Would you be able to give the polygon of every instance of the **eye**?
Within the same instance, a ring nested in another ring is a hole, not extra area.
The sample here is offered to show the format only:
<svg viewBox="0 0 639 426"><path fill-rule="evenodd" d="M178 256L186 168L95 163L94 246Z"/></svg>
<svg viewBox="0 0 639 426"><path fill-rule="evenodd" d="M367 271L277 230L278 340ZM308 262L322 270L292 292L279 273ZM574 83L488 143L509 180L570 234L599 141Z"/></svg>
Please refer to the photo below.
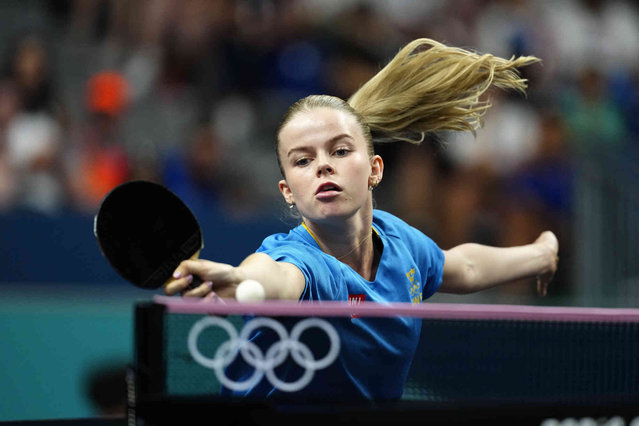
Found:
<svg viewBox="0 0 639 426"><path fill-rule="evenodd" d="M302 167L307 165L310 163L310 159L306 158L301 158L297 160L294 163L296 167L297 166Z"/></svg>
<svg viewBox="0 0 639 426"><path fill-rule="evenodd" d="M340 157L342 157L348 154L349 150L346 148L339 148L334 151L334 155Z"/></svg>

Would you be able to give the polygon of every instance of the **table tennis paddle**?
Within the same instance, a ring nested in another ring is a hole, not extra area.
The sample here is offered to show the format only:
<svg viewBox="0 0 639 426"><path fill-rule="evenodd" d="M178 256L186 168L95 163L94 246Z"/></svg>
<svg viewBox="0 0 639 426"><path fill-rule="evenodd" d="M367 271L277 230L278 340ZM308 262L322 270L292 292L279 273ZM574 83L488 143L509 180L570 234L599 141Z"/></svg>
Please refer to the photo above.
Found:
<svg viewBox="0 0 639 426"><path fill-rule="evenodd" d="M203 246L202 233L198 222L192 212L180 198L163 186L149 181L131 181L118 186L105 196L94 219L94 232L102 253L118 274L136 286L147 289L156 289L163 286L170 278L181 261L191 258L197 258ZM188 289L198 287L203 282L195 275Z"/></svg>

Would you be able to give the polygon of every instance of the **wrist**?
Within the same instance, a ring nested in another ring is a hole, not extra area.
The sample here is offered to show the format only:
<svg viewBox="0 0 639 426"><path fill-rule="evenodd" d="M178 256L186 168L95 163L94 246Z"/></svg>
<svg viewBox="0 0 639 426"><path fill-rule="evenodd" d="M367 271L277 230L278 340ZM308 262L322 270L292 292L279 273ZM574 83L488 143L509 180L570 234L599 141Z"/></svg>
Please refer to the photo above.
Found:
<svg viewBox="0 0 639 426"><path fill-rule="evenodd" d="M536 243L535 245L538 252L538 257L540 261L539 271L537 275L552 274L555 272L557 265L558 258L555 250L554 250L546 244L540 243Z"/></svg>
<svg viewBox="0 0 639 426"><path fill-rule="evenodd" d="M246 270L241 265L239 266L235 266L232 271L231 275L232 277L232 281L237 285L248 278L248 275Z"/></svg>

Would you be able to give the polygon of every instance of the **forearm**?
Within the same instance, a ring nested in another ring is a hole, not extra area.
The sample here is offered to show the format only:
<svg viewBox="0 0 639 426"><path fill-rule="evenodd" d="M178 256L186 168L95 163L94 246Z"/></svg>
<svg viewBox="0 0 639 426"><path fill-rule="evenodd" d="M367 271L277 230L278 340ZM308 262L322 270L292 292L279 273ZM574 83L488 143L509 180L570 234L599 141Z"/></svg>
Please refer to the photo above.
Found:
<svg viewBox="0 0 639 426"><path fill-rule="evenodd" d="M539 244L533 244L504 248L493 247L470 243L458 246L446 252L446 262L451 264L444 266L444 279L442 291L457 293L470 293L479 291L516 280L538 276L550 272L555 259L552 253Z"/></svg>
<svg viewBox="0 0 639 426"><path fill-rule="evenodd" d="M261 253L256 253L249 256L236 268L240 281L248 279L252 279L261 283L265 290L266 299L288 299L297 300L301 296L305 283L305 278L299 269L291 264L275 261L268 255Z"/></svg>
<svg viewBox="0 0 639 426"><path fill-rule="evenodd" d="M300 269L290 263L276 262L268 255L261 253L256 253L249 256L237 267L231 265L200 259L191 259L183 261L174 272L173 277L165 286L165 293L169 295L180 293L188 297L205 297L212 293L223 298L234 298L236 294L236 288L243 280L252 279L261 283L264 288L266 299L299 299L304 289L305 279ZM189 286L195 276L199 276L204 283L197 288L189 290Z"/></svg>

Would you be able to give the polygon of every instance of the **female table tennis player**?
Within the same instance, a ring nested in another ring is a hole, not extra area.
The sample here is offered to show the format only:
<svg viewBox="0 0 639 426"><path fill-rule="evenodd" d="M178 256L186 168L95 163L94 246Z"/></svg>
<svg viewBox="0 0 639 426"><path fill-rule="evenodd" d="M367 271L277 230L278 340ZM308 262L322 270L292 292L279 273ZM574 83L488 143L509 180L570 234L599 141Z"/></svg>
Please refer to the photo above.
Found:
<svg viewBox="0 0 639 426"><path fill-rule="evenodd" d="M437 292L470 293L524 278L536 277L539 294L544 295L557 267L558 240L552 232L546 231L528 245L504 248L465 244L444 251L425 235L393 215L373 208L373 190L382 180L384 169L383 159L374 153L373 142L398 140L420 143L426 133L447 130L475 131L489 105L478 98L491 86L524 91L527 82L519 76L517 68L539 61L534 57L521 57L508 60L449 47L427 39L418 39L405 46L391 62L346 101L332 96L309 96L294 103L284 117L277 136L277 158L282 174L279 188L286 202L299 211L303 222L287 234L278 234L267 237L257 251L235 266L200 259L183 261L176 270L172 281L165 286L165 292L170 295L184 291L195 274L206 282L183 295L197 297L233 297L238 284L247 278L262 282L267 298L312 301L353 299L377 302L421 302ZM307 390L310 395L327 393L335 397L360 396L371 399L400 398L419 336L421 321L409 318L378 321L356 318L345 319L340 331L343 343L340 361L330 367L338 370L317 376ZM266 383L251 394L274 395L276 391Z"/></svg>

